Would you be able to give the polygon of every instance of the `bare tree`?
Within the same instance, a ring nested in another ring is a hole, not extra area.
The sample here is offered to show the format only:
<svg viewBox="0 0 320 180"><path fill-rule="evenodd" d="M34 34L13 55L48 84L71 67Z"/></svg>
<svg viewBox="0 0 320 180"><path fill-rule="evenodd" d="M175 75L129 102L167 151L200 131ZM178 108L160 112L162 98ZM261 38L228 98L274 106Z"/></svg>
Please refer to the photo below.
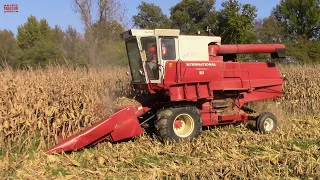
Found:
<svg viewBox="0 0 320 180"><path fill-rule="evenodd" d="M85 26L85 36L87 44L86 48L88 55L89 63L94 66L100 66L101 60L99 49L99 45L107 42L116 36L119 37L116 30L119 29L119 26L125 26L126 22L125 15L126 10L124 6L117 0L73 0L74 11L80 15L82 21Z"/></svg>

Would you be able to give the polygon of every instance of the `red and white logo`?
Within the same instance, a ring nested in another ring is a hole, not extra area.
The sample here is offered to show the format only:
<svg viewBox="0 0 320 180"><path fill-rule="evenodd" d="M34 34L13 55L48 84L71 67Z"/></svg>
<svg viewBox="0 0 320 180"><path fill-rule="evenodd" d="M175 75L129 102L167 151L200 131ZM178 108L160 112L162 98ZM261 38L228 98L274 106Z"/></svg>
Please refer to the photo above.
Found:
<svg viewBox="0 0 320 180"><path fill-rule="evenodd" d="M18 4L4 4L4 13L11 12L18 12Z"/></svg>

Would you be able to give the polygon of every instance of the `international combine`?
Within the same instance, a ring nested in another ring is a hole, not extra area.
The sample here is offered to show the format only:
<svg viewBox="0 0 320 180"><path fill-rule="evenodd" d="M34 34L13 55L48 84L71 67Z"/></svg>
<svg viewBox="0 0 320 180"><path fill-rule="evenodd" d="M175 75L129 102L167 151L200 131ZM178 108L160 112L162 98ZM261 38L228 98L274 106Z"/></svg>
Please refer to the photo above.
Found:
<svg viewBox="0 0 320 180"><path fill-rule="evenodd" d="M190 141L197 138L202 132L203 126L211 126L231 124L250 120L256 122L256 129L262 133L269 133L275 131L278 123L275 115L269 112L264 112L258 115L249 115L244 106L250 102L283 97L283 86L284 80L275 64L270 62L238 62L237 54L269 53L272 58L285 58L285 46L281 44L239 44L221 45L221 37L215 36L199 36L181 35L178 29L159 29L151 30L131 29L121 34L121 39L125 41L128 58L134 89L144 92L142 96L136 99L139 103L138 105L125 107L84 130L61 141L56 145L47 150L47 154L71 151L96 144L106 140L113 142L124 140L143 134L145 125L152 128L161 141L166 142Z"/></svg>

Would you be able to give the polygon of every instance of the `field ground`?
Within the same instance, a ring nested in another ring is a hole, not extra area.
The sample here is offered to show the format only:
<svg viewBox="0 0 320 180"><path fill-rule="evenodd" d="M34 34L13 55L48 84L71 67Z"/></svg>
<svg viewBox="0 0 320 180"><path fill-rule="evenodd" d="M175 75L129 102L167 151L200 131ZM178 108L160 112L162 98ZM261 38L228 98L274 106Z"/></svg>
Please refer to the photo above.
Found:
<svg viewBox="0 0 320 180"><path fill-rule="evenodd" d="M4 179L160 179L300 179L318 179L320 175L320 105L319 89L320 78L320 65L306 66L288 66L280 65L280 71L288 77L284 88L287 93L287 98L274 101L260 102L248 105L260 111L270 111L276 114L279 120L279 130L272 134L260 134L247 128L242 123L239 127L231 126L217 127L204 131L200 138L191 143L162 144L154 138L144 135L131 141L116 144L102 143L94 147L69 154L54 155L46 156L43 151L58 141L57 133L62 129L64 138L100 119L103 115L112 113L112 106L116 104L121 105L132 103L132 101L121 97L127 96L132 97L129 79L125 74L126 68L113 68L96 71L72 70L60 68L50 68L46 70L23 71L15 72L9 69L0 72L1 81L0 100L0 176Z"/></svg>

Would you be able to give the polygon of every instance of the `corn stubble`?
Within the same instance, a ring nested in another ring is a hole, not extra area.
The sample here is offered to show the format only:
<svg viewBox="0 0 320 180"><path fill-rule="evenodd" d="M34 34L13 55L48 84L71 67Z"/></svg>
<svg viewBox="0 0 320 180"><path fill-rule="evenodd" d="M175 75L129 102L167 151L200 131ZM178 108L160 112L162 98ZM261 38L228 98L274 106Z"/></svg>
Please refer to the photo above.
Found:
<svg viewBox="0 0 320 180"><path fill-rule="evenodd" d="M276 133L268 135L261 135L246 128L244 124L238 127L229 126L219 127L204 132L199 139L191 143L180 143L164 145L155 139L145 135L128 142L119 144L103 143L91 148L69 154L53 155L46 156L43 151L54 144L59 140L79 131L99 120L105 115L109 115L122 106L136 103L133 99L125 98L134 96L131 90L130 79L125 73L128 69L119 67L107 68L101 70L85 69L72 70L65 68L49 68L45 70L21 71L15 72L9 69L0 72L1 83L0 96L0 157L2 161L0 165L0 177L28 179L50 178L59 179L154 179L158 178L173 179L225 178L236 179L250 179L255 178L262 179L316 178L320 176L320 120L319 116L320 102L319 95L320 73L320 65L310 66L297 66L279 65L281 73L286 75L287 80L284 87L288 97L281 99L249 104L260 111L269 110L275 113L279 119L280 127Z"/></svg>

